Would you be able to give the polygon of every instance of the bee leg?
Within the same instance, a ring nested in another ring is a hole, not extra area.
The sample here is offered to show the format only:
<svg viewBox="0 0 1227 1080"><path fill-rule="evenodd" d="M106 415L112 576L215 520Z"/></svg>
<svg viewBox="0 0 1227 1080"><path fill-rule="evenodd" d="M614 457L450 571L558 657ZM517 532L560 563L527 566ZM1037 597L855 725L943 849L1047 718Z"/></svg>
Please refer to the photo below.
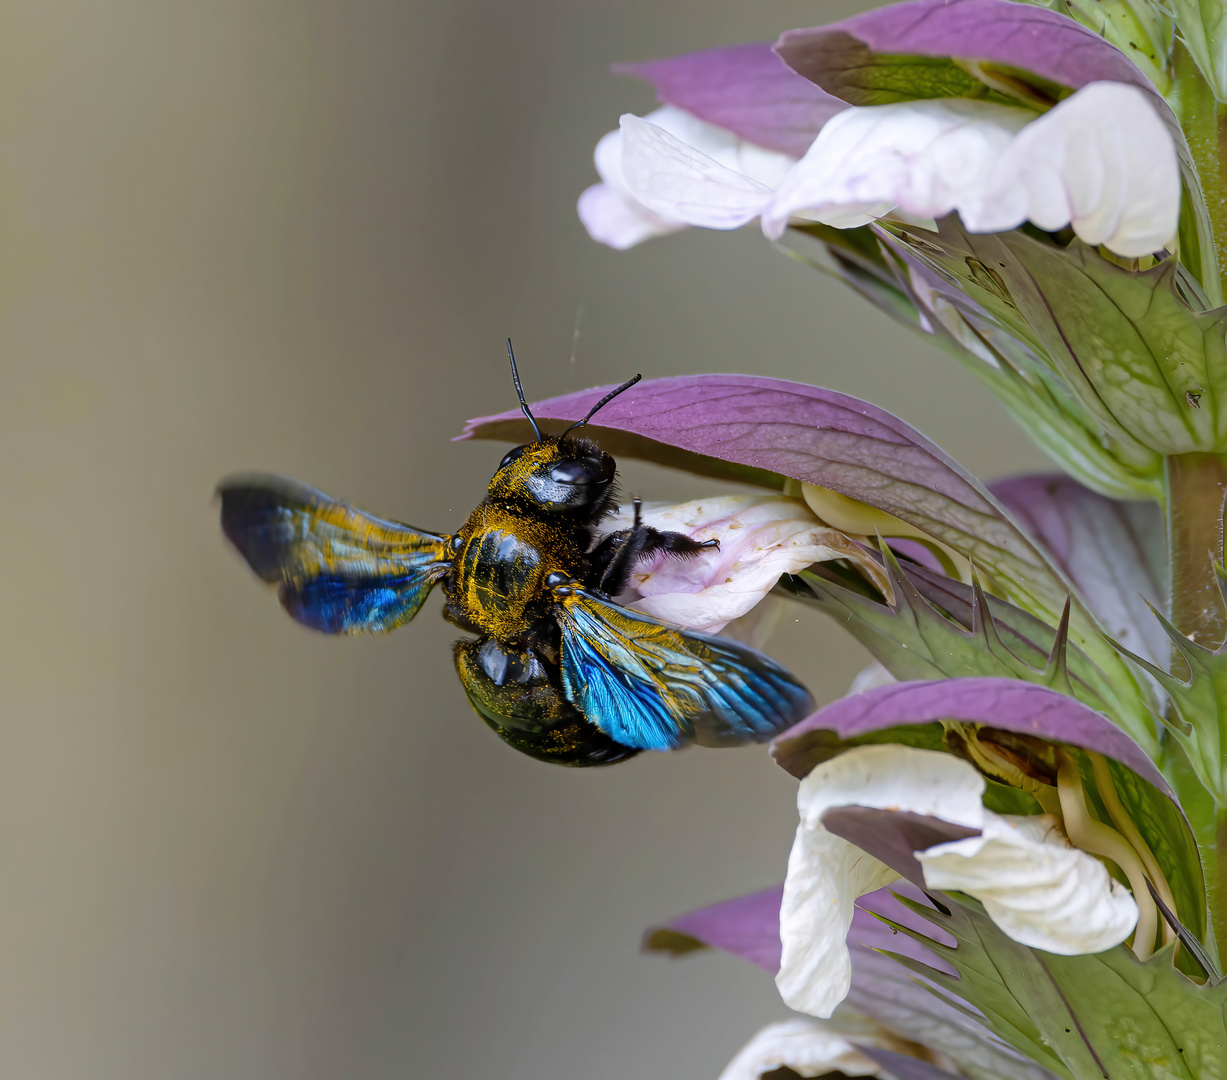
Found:
<svg viewBox="0 0 1227 1080"><path fill-rule="evenodd" d="M635 524L630 528L610 534L589 555L591 569L598 588L607 595L615 595L625 588L636 563L659 552L676 557L692 557L707 549L720 546L718 540L696 541L682 533L660 530L640 524L639 500L635 499Z"/></svg>
<svg viewBox="0 0 1227 1080"><path fill-rule="evenodd" d="M465 631L481 635L485 635L485 628L471 620L449 601L444 606L442 611L443 617L454 625Z"/></svg>

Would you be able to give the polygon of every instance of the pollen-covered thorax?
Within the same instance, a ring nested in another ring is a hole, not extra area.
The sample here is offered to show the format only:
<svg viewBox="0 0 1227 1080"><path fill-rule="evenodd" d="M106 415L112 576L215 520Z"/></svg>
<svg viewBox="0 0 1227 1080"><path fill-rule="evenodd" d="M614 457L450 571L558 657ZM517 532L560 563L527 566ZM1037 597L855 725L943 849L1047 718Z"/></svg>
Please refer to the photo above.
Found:
<svg viewBox="0 0 1227 1080"><path fill-rule="evenodd" d="M458 534L460 544L454 565L453 603L462 615L491 634L506 639L516 639L539 612L544 575L555 569L571 575L578 571L584 550L571 530L559 527L558 523L526 515L486 502L476 508Z"/></svg>

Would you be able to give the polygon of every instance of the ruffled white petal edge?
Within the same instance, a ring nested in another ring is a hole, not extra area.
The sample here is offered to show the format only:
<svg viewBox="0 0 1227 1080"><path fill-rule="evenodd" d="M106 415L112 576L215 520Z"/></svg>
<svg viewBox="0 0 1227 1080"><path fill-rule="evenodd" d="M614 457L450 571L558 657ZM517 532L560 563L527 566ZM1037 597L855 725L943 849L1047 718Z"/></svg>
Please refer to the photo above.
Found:
<svg viewBox="0 0 1227 1080"><path fill-rule="evenodd" d="M623 178L621 164L621 131L616 130L608 133L599 140L594 151L594 163L602 182L587 189L580 196L576 209L581 221L593 239L619 250L625 250L655 236L668 234L685 227L683 223L655 214L632 196Z"/></svg>
<svg viewBox="0 0 1227 1080"><path fill-rule="evenodd" d="M978 101L943 99L849 108L830 119L761 217L766 235L776 239L792 217L807 217L839 227L851 227L892 212L936 218L957 210L969 232L1002 232L1029 221L1049 231L1070 226L1085 243L1104 246L1124 257L1141 257L1166 247L1177 232L1181 194L1179 160L1172 137L1143 90L1125 83L1092 82L1039 117L1026 110Z"/></svg>
<svg viewBox="0 0 1227 1080"><path fill-rule="evenodd" d="M823 827L821 816L832 807L854 805L928 814L977 829L985 813L980 801L985 781L970 765L947 754L893 745L856 747L816 767L800 784L798 798L800 821L789 859L780 916L781 966L775 982L787 1006L826 1019L847 994L851 984L851 963L846 941L856 898L898 879L898 875L883 863Z"/></svg>
<svg viewBox="0 0 1227 1080"><path fill-rule="evenodd" d="M1180 170L1176 149L1168 130L1141 88L1121 83L1100 82L1089 84L1025 127L999 158L981 193L958 206L965 226L972 232L1003 232L1028 219L1046 231L1071 225L1076 235L1088 244L1105 246L1120 256L1141 257L1167 246L1177 231L1181 194Z"/></svg>
<svg viewBox="0 0 1227 1080"><path fill-rule="evenodd" d="M684 110L670 106L665 106L641 119L679 140L692 150L721 165L773 189L777 187L797 161L794 157L760 147L737 136L728 130L701 120Z"/></svg>
<svg viewBox="0 0 1227 1080"><path fill-rule="evenodd" d="M742 178L736 182L754 191L756 182L773 188L795 162L793 158L757 146L678 108L666 105L643 118L628 117L617 130L607 133L597 144L593 158L602 181L582 193L577 208L582 223L595 240L622 251L652 237L672 232L692 224L708 224L709 213L693 223L666 199L652 195L646 203L637 198L624 171L624 131L628 118L634 131L629 159L630 174L638 182L659 172L667 178L677 171L678 146L688 169L709 164L717 175L722 168Z"/></svg>
<svg viewBox="0 0 1227 1080"><path fill-rule="evenodd" d="M592 239L616 250L626 250L656 236L665 235L683 228L683 224L666 221L611 185L600 183L590 187L581 194L577 204L578 216Z"/></svg>
<svg viewBox="0 0 1227 1080"><path fill-rule="evenodd" d="M783 182L762 221L768 237L779 238L791 217L803 216L841 228L858 226L898 208L908 215L935 218L951 213L970 192L979 192L1016 134L1036 115L1027 110L967 99L933 99L845 109L827 122L807 153Z"/></svg>
<svg viewBox="0 0 1227 1080"><path fill-rule="evenodd" d="M821 816L838 805L916 812L980 831L980 835L916 852L930 889L962 892L982 902L988 915L1007 934L1024 945L1066 955L1100 952L1125 940L1138 920L1138 908L1129 892L1112 879L1098 859L1070 845L1051 816L1003 817L982 807L985 779L968 763L949 754L892 745L856 747L816 767L801 783L798 795L800 821L789 860L780 917L781 965L776 981L786 1005L818 1017L828 1018L850 988L851 966L846 940L856 898L898 878L882 863L825 829Z"/></svg>
<svg viewBox="0 0 1227 1080"><path fill-rule="evenodd" d="M830 119L800 162L747 143L680 110L665 107L645 119L626 115L619 130L598 143L598 168L607 186L630 203L629 207L598 188L586 192L580 215L594 237L623 246L685 224L718 229L734 229L760 216L767 236L778 239L790 220L810 219L846 229L889 214L907 219L935 219L957 210L971 232L1001 232L1030 221L1049 231L1069 226L1085 243L1104 246L1124 257L1139 257L1165 248L1176 234L1181 196L1180 164L1172 137L1143 90L1125 83L1090 83L1044 114L989 102L951 98L847 108Z"/></svg>
<svg viewBox="0 0 1227 1080"><path fill-rule="evenodd" d="M1102 863L1090 855L1071 846L1054 819L1046 815L1022 817L1002 816L986 812L981 835L937 846L917 854L928 885L934 889L963 892L983 902L987 914L1008 936L1025 945L1065 956L1100 952L1125 941L1138 921L1138 908L1131 894L1110 876Z"/></svg>
<svg viewBox="0 0 1227 1080"><path fill-rule="evenodd" d="M734 229L754 220L771 198L771 188L718 161L656 125L627 113L621 118L622 150L622 172L631 195L652 212L690 225L715 229Z"/></svg>
<svg viewBox="0 0 1227 1080"><path fill-rule="evenodd" d="M838 1021L798 1018L765 1026L743 1047L720 1074L719 1080L757 1080L764 1074L785 1066L802 1077L818 1077L830 1072L840 1072L850 1076L867 1076L890 1077L854 1045L852 1041L907 1053L912 1047L872 1022L847 1019Z"/></svg>

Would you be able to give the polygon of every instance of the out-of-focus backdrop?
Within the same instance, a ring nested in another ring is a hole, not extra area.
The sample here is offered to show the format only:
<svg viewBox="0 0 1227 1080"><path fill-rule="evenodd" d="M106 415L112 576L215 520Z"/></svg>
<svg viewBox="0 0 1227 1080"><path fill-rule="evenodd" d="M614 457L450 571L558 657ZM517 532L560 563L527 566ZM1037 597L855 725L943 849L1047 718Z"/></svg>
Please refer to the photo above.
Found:
<svg viewBox="0 0 1227 1080"><path fill-rule="evenodd" d="M210 0L11 1L0 19L0 473L4 581L0 625L0 1075L13 1080L313 1080L496 1076L513 1080L711 1078L758 1025L786 1015L766 974L725 956L655 959L636 952L645 925L780 880L795 823L794 783L758 749L654 755L605 771L574 772L538 764L507 749L471 713L452 672L449 628L433 599L415 623L387 638L330 640L294 626L221 540L210 492L223 474L255 468L287 472L375 511L438 530L454 529L481 496L503 445L448 442L464 419L513 405L502 340L514 337L530 397L644 375L744 370L825 384L892 407L985 477L1042 464L1021 433L955 366L824 277L774 253L758 233L687 233L620 255L590 243L573 215L576 195L593 180L591 147L622 111L651 108L649 87L607 74L608 64L758 38L852 13L851 3L612 0ZM825 701L843 692L865 655L820 618L791 612L775 649ZM699 497L711 483L629 463L624 488L647 498Z"/></svg>

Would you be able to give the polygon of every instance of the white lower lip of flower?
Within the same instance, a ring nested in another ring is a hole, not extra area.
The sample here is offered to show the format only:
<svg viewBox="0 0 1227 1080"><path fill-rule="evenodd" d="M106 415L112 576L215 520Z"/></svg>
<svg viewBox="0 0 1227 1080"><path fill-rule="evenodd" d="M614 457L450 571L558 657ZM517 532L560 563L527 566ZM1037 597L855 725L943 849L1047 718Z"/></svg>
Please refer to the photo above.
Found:
<svg viewBox="0 0 1227 1080"><path fill-rule="evenodd" d="M826 1019L846 996L851 984L851 963L846 941L857 897L897 880L899 875L875 858L824 828L821 818L832 807L855 805L927 814L977 829L984 814L980 799L986 782L970 765L947 754L892 745L857 747L819 765L801 782L798 793L800 821L790 855L780 915L781 965L776 981L785 1003L798 1011Z"/></svg>
<svg viewBox="0 0 1227 1080"><path fill-rule="evenodd" d="M896 207L908 214L936 218L954 211L968 192L979 191L1017 133L1036 115L1028 110L963 99L936 99L847 109L832 118L779 189L762 219L767 236L779 238L792 215L801 214L840 228L883 216Z"/></svg>
<svg viewBox="0 0 1227 1080"><path fill-rule="evenodd" d="M983 902L987 914L1008 936L1025 945L1061 955L1076 955L1103 951L1125 941L1138 921L1138 908L1129 892L1109 876L1103 864L1085 852L1071 847L1052 817L1045 815L1027 817L999 816L987 811L980 836L935 846L917 854L928 886L935 889L963 892Z"/></svg>
<svg viewBox="0 0 1227 1080"><path fill-rule="evenodd" d="M776 151L769 150L747 141L727 130L699 119L682 109L664 105L641 120L666 132L691 149L732 170L772 189L776 188L796 162L796 158Z"/></svg>
<svg viewBox="0 0 1227 1080"><path fill-rule="evenodd" d="M602 183L590 187L581 194L577 206L578 215L592 239L618 250L626 250L656 236L669 234L684 227L681 223L669 222L652 213L640 204L623 194L610 184Z"/></svg>
<svg viewBox="0 0 1227 1080"><path fill-rule="evenodd" d="M947 98L848 108L830 119L800 162L760 149L678 110L664 109L646 119L623 116L616 166L610 163L614 143L598 150L598 166L604 178L660 219L710 228L732 229L760 217L767 236L778 239L790 220L814 220L844 229L889 215L932 220L957 210L971 232L1001 232L1030 221L1048 231L1070 226L1080 239L1127 257L1139 257L1165 248L1176 232L1181 194L1179 162L1172 137L1142 89L1119 82L1090 83L1043 115L1025 109L977 100Z"/></svg>
<svg viewBox="0 0 1227 1080"><path fill-rule="evenodd" d="M622 172L629 189L636 199L653 212L696 226L717 229L734 229L754 220L771 198L772 188L719 162L658 126L628 113L621 118L622 148Z"/></svg>
<svg viewBox="0 0 1227 1080"><path fill-rule="evenodd" d="M594 163L602 182L587 189L580 196L577 206L578 216L593 239L617 250L625 250L653 237L670 233L685 227L684 223L654 213L632 196L622 175L621 159L622 155L620 129L608 133L599 140L594 151Z"/></svg>
<svg viewBox="0 0 1227 1080"><path fill-rule="evenodd" d="M630 581L636 597L631 606L665 621L714 633L751 610L772 590L782 575L796 573L818 562L844 558L857 564L886 591L880 566L843 533L820 523L803 501L785 496L737 495L696 500L678 505L648 504L641 507L641 522L662 531L679 531L699 541L719 539L720 547L686 559L662 556L637 568ZM628 510L602 523L604 531L629 526L632 515Z"/></svg>
<svg viewBox="0 0 1227 1080"><path fill-rule="evenodd" d="M878 687L892 684L898 681L881 663L875 660L857 673L849 687L848 696L863 693Z"/></svg>
<svg viewBox="0 0 1227 1080"><path fill-rule="evenodd" d="M1123 257L1141 257L1165 247L1177 232L1181 187L1179 165L1172 138L1142 90L1124 83L1091 83L1025 127L1002 156L979 197L962 203L959 208L965 226L972 232L1000 232L1030 220L1043 229L1055 230L1071 224L1076 235L1089 244L1103 245Z"/></svg>
<svg viewBox="0 0 1227 1080"><path fill-rule="evenodd" d="M1131 895L1117 883L1094 857L1069 845L1050 817L1007 818L984 809L981 800L986 781L970 764L951 755L892 744L854 748L818 766L801 783L797 799L801 819L790 855L780 917L782 956L776 982L787 1005L815 1016L828 1017L850 988L851 966L846 940L856 898L897 879L891 868L824 828L822 816L839 805L912 812L980 831L980 835L916 852L929 888L962 892L982 902L988 915L1006 934L1026 945L1066 955L1100 952L1124 941L1137 922L1138 911Z"/></svg>
<svg viewBox="0 0 1227 1080"><path fill-rule="evenodd" d="M642 119L631 116L631 120L648 126L646 145L652 148L650 174L672 175L677 147L682 147L683 172L700 159L718 175L723 168L738 176L738 184L749 178L757 207L769 193L759 193L752 183L757 182L772 190L796 161L791 157L756 146L679 108L664 106ZM603 136L594 150L594 161L603 183L590 188L582 194L578 205L579 217L593 239L622 251L643 241L694 224L723 228L728 224L711 224L711 213L701 215L702 220L689 221L681 207L664 207L649 198L650 207L635 196L623 171L624 132L622 127ZM758 215L756 209L746 221Z"/></svg>
<svg viewBox="0 0 1227 1080"><path fill-rule="evenodd" d="M848 1076L888 1076L868 1057L855 1047L854 1043L874 1046L907 1054L913 1047L873 1022L850 1018L828 1021L800 1018L768 1025L759 1031L738 1053L720 1074L719 1080L757 1080L764 1074L785 1066L802 1077L817 1077L832 1072L840 1072Z"/></svg>
<svg viewBox="0 0 1227 1080"><path fill-rule="evenodd" d="M1123 257L1141 257L1166 247L1176 233L1181 195L1180 165L1171 135L1143 91L1121 82L1090 83L1043 115L987 102L945 99L847 109L831 119L780 188L761 220L768 237L779 237L791 217L802 215L842 228L895 211L937 218L956 210L970 232L1002 232L1030 221L1051 232L1069 225L1086 244L1103 245Z"/></svg>

